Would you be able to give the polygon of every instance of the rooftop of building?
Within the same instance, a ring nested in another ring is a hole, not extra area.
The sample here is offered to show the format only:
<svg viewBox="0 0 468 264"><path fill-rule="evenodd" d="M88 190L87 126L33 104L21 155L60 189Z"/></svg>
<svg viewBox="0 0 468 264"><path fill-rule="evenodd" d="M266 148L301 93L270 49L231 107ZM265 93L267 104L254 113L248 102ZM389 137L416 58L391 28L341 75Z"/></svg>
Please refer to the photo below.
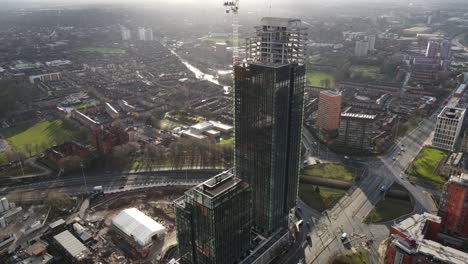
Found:
<svg viewBox="0 0 468 264"><path fill-rule="evenodd" d="M468 187L468 174L466 173L462 173L461 175L453 176L450 177L449 182L452 182L460 184Z"/></svg>
<svg viewBox="0 0 468 264"><path fill-rule="evenodd" d="M278 27L297 28L305 29L306 28L302 27L302 23L300 19L287 18L271 17L265 17L261 19L261 25L263 26Z"/></svg>
<svg viewBox="0 0 468 264"><path fill-rule="evenodd" d="M409 245L404 238L399 238L399 235L394 235L394 239L392 243L399 248L410 253L417 253L429 256L433 259L436 259L444 263L451 263L458 264L467 263L468 259L468 254L453 248L441 244L437 242L425 238L426 223L429 221L441 224L441 217L427 213L423 214L415 214L395 225L394 228L398 229L403 233L407 235L409 240L414 240L416 243L416 247Z"/></svg>
<svg viewBox="0 0 468 264"><path fill-rule="evenodd" d="M341 117L346 117L359 119L363 119L374 120L376 117L376 115L364 114L358 113L354 113L344 112L346 113L341 113Z"/></svg>
<svg viewBox="0 0 468 264"><path fill-rule="evenodd" d="M242 181L234 175L232 170L227 170L213 177L202 183L194 188L194 190L206 196L210 197L214 197L226 192L241 183Z"/></svg>
<svg viewBox="0 0 468 264"><path fill-rule="evenodd" d="M326 91L321 91L320 94L322 94L333 97L334 96L340 96L342 95L341 92L333 90L324 90Z"/></svg>
<svg viewBox="0 0 468 264"><path fill-rule="evenodd" d="M71 256L72 256L77 259L82 259L88 256L90 253L89 249L67 230L66 230L61 233L53 237Z"/></svg>
<svg viewBox="0 0 468 264"><path fill-rule="evenodd" d="M447 105L439 115L440 118L444 118L458 120L464 115L466 110L462 108L453 107L449 107Z"/></svg>

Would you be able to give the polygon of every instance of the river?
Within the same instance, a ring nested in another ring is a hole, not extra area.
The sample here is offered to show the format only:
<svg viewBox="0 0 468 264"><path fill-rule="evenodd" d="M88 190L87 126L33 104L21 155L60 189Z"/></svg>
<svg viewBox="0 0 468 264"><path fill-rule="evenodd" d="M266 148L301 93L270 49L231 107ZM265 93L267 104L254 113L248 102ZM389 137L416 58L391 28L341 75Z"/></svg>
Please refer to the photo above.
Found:
<svg viewBox="0 0 468 264"><path fill-rule="evenodd" d="M184 59L172 49L166 46L171 52L173 54L195 75L197 79L202 80L206 80L217 85L220 85L219 81L216 79L218 78L213 75L207 74L202 72L202 71L191 64L186 60ZM218 70L218 74L229 74L233 72L229 70ZM223 88L225 92L225 94L229 94L230 92L230 86L223 86Z"/></svg>

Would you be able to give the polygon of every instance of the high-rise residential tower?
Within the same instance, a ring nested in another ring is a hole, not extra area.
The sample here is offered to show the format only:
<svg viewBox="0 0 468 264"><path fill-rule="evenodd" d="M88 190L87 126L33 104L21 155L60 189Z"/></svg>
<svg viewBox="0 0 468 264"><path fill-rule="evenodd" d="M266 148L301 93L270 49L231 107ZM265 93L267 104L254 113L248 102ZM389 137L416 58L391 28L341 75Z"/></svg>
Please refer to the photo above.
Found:
<svg viewBox="0 0 468 264"><path fill-rule="evenodd" d="M433 140L432 141L432 146L438 148L450 151L454 151L456 149L456 145L460 135L463 124L464 119L466 110L461 108L445 107L442 111L438 116Z"/></svg>
<svg viewBox="0 0 468 264"><path fill-rule="evenodd" d="M249 48L249 55L246 63L238 64L234 68L235 140L235 172L237 176L249 183L252 189L253 213L253 219L256 230L264 234L269 234L278 228L287 227L289 210L296 205L298 190L298 180L301 146L301 138L303 114L305 75L305 67L303 63L305 54L306 31L299 19L269 18L263 18L261 26L256 27L256 36Z"/></svg>
<svg viewBox="0 0 468 264"><path fill-rule="evenodd" d="M317 126L322 129L329 131L338 130L340 126L340 118L341 112L342 96L340 92L332 91L322 91L319 95L318 111L317 116Z"/></svg>

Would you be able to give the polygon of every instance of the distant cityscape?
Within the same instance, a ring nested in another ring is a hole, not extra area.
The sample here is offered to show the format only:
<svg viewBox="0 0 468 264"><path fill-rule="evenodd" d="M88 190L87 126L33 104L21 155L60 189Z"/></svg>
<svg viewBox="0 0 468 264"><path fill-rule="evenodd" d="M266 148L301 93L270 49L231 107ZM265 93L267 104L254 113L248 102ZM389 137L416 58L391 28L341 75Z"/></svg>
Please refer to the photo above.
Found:
<svg viewBox="0 0 468 264"><path fill-rule="evenodd" d="M103 4L9 3L0 13L0 209L0 263L146 263L195 264L224 263L241 264L380 263L468 263L468 116L468 5L455 1L441 2L317 3L295 2L245 3L238 0L201 4L186 1L136 4L110 3Z"/></svg>

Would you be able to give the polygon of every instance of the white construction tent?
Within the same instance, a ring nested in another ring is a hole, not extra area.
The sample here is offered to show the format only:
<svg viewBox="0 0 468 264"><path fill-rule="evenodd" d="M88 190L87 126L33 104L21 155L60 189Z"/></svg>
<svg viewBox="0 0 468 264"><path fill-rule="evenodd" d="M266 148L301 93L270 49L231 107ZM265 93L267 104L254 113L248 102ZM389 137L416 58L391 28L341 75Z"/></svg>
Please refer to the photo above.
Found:
<svg viewBox="0 0 468 264"><path fill-rule="evenodd" d="M139 210L135 208L130 208L122 211L116 216L112 220L112 224L123 233L134 240L138 245L142 247L146 247L152 244L153 237L157 236L158 238L162 238L166 232L166 228L162 225L151 218Z"/></svg>

